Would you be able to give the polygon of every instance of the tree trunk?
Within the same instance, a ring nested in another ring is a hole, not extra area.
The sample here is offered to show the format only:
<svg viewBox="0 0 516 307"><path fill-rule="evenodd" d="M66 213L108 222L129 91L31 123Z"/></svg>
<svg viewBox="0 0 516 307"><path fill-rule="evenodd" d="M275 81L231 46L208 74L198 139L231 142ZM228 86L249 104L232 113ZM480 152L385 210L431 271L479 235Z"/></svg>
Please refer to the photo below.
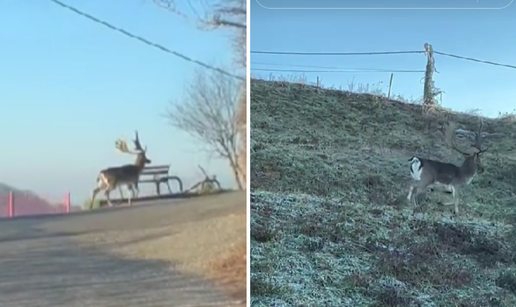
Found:
<svg viewBox="0 0 516 307"><path fill-rule="evenodd" d="M240 178L240 171L238 166L235 160L235 157L230 155L228 157L229 162L234 174L238 187L239 191L243 189L242 184ZM237 157L236 157L237 159L239 158Z"/></svg>
<svg viewBox="0 0 516 307"><path fill-rule="evenodd" d="M244 83L241 88L239 103L239 108L237 116L237 121L238 133L240 138L239 153L237 158L237 162L239 167L240 173L240 179L242 184L245 190L247 187L246 173L247 169L247 137L246 133L247 129L247 123L246 119L247 115L246 101L247 103L246 90L246 86Z"/></svg>
<svg viewBox="0 0 516 307"><path fill-rule="evenodd" d="M238 159L237 163L238 163L240 174L240 179L245 190L247 187L246 173L247 169L247 154L246 149L247 151L247 145L246 147L247 142L245 132L245 125L244 127L240 147L239 154L237 158Z"/></svg>

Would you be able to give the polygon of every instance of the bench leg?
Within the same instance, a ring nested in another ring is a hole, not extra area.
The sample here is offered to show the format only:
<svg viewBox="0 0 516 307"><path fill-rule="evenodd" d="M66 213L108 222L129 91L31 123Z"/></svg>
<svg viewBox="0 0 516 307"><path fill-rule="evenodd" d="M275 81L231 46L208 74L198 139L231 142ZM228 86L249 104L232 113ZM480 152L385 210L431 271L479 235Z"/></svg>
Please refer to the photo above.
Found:
<svg viewBox="0 0 516 307"><path fill-rule="evenodd" d="M168 181L166 182L168 189L169 193L172 194L172 192L169 182Z"/></svg>
<svg viewBox="0 0 516 307"><path fill-rule="evenodd" d="M156 191L158 196L160 196L161 195L160 190L160 183L158 182L156 182Z"/></svg>

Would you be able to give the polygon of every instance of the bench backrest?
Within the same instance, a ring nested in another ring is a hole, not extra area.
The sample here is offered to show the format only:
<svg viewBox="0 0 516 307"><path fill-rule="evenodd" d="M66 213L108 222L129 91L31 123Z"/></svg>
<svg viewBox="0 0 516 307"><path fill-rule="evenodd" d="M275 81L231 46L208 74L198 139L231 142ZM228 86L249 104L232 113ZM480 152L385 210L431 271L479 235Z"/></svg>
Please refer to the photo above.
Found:
<svg viewBox="0 0 516 307"><path fill-rule="evenodd" d="M157 175L168 174L170 166L171 165L158 165L156 166L149 166L144 168L140 174L141 175Z"/></svg>

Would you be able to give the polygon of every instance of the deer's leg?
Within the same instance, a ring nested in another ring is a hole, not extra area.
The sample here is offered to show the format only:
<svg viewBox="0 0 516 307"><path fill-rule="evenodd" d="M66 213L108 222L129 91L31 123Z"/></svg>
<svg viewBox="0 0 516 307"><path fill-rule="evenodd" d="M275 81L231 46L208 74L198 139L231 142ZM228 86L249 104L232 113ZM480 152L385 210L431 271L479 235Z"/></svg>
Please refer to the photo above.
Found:
<svg viewBox="0 0 516 307"><path fill-rule="evenodd" d="M416 207L417 205L417 198L419 194L423 191L427 191L426 190L433 182L432 180L423 176L422 176L421 180L414 182L411 184L408 197L408 198L410 202L410 197L413 197L413 202Z"/></svg>
<svg viewBox="0 0 516 307"><path fill-rule="evenodd" d="M101 188L102 187L98 187L93 190L90 204L90 209L93 209L93 207L96 195L100 192Z"/></svg>
<svg viewBox="0 0 516 307"><path fill-rule="evenodd" d="M136 193L135 190L136 189L134 184L130 184L129 186L130 190L130 194L128 200L128 205L131 206L132 204L132 198L134 198Z"/></svg>
<svg viewBox="0 0 516 307"><path fill-rule="evenodd" d="M450 202L444 204L447 205L454 205L454 213L457 214L459 213L459 209L458 208L460 200L459 199L459 192L457 188L456 187L452 187L451 189L452 195L453 200Z"/></svg>
<svg viewBox="0 0 516 307"><path fill-rule="evenodd" d="M128 187L129 191L130 189L129 193L130 191L128 198L128 206L132 206L131 205L132 198L134 193L132 184L129 184Z"/></svg>
<svg viewBox="0 0 516 307"><path fill-rule="evenodd" d="M110 193L114 188L112 187L108 187L105 191L105 196L109 206L111 207L113 206L113 202L112 204L110 197Z"/></svg>
<svg viewBox="0 0 516 307"><path fill-rule="evenodd" d="M410 203L412 199L412 197L415 187L415 183L411 183L409 191L407 198L408 202Z"/></svg>
<svg viewBox="0 0 516 307"><path fill-rule="evenodd" d="M447 205L454 205L454 210L455 214L458 214L459 210L458 208L459 202L459 192L457 187L451 186L450 187L452 188L450 188L452 195L453 201L444 204Z"/></svg>
<svg viewBox="0 0 516 307"><path fill-rule="evenodd" d="M135 188L135 192L136 192L134 196L135 198L138 197L139 193L138 181L137 183L136 181L133 186Z"/></svg>
<svg viewBox="0 0 516 307"><path fill-rule="evenodd" d="M418 184L419 183L415 182L410 185L410 187L409 192L407 198L407 199L409 203L413 203L414 206L417 206L417 197L419 194L419 189Z"/></svg>
<svg viewBox="0 0 516 307"><path fill-rule="evenodd" d="M413 202L414 205L417 205L417 196L419 195L421 187L421 181L417 181L411 183L409 191L407 198L408 202Z"/></svg>

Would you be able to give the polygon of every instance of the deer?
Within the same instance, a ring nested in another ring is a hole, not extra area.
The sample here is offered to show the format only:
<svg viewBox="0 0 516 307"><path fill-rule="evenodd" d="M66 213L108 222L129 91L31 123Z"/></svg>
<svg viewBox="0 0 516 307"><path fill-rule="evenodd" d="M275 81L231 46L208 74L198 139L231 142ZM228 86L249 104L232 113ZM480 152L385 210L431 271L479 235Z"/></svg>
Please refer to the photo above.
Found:
<svg viewBox="0 0 516 307"><path fill-rule="evenodd" d="M483 172L483 168L480 162L480 156L488 149L482 147L483 140L482 135L482 130L483 122L481 117L478 118L480 122L478 132L476 132L475 141L470 147L475 149L471 152L460 150L455 142L455 136L459 133L456 130L456 123L449 121L444 133L444 139L449 148L461 154L464 160L460 166L453 164L414 156L408 160L410 163L410 172L413 182L411 183L407 199L410 203L413 197L414 205L417 205L417 196L421 190L425 190L430 186L436 183L445 185L452 195L453 201L444 205L454 205L454 211L456 215L459 213L459 188L470 183L479 172Z"/></svg>
<svg viewBox="0 0 516 307"><path fill-rule="evenodd" d="M120 139L115 142L115 148L124 153L136 155L135 163L120 166L107 168L100 171L97 177L97 187L93 190L90 207L91 205L92 207L96 196L100 191L104 191L108 203L111 208L113 205L109 196L111 191L118 187L125 185L130 189L130 195L128 198L128 205L131 206L132 198L137 196L139 192L138 183L139 177L146 164L151 164L151 160L146 156L147 146L142 148L137 131L135 131L135 140L133 140L135 149L133 151L129 150L125 140Z"/></svg>

